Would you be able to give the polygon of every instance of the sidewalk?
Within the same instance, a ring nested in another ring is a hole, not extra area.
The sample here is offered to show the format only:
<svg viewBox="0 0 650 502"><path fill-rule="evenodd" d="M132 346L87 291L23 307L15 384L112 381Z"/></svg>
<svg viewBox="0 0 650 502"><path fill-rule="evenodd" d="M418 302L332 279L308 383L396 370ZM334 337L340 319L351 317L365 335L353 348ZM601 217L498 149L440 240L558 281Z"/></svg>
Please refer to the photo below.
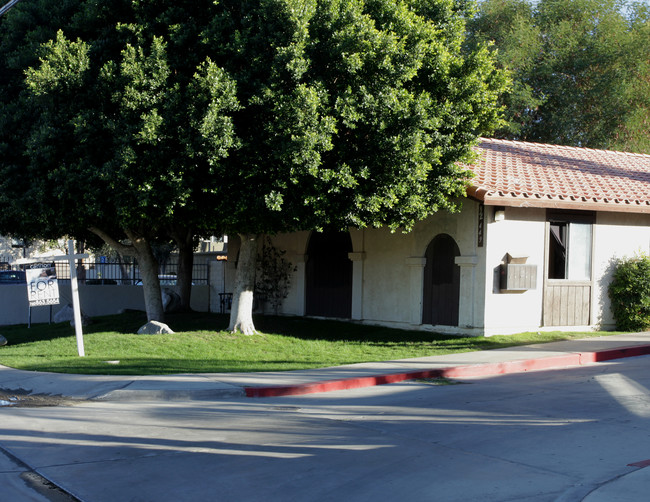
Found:
<svg viewBox="0 0 650 502"><path fill-rule="evenodd" d="M149 376L121 376L75 375L22 371L0 366L0 389L16 392L21 389L32 394L60 395L74 399L117 400L139 400L209 399L284 396L355 388L427 377L470 378L530 371L566 368L630 357L650 354L650 332L524 346L495 350L372 363L367 363L328 368L288 372ZM577 492L566 492L558 501L608 502L614 500L621 502L635 502L647 499L647 488L650 481L650 460L629 464L629 472L595 486L591 492L584 493L585 486L576 485ZM41 476L40 471L19 460L17 456L6 457L7 450L0 449L0 467L4 468L3 481L9 494L16 493L15 499L29 495L35 497L32 487L26 487L19 473L35 473ZM43 481L54 478L62 489L78 488L88 481L73 468L66 470L57 466L43 470L52 477L38 477ZM132 466L128 454L124 463L112 462L112 473L126 479ZM170 459L168 455L150 457L151 464L142 464L153 473L160 470L159 459Z"/></svg>
<svg viewBox="0 0 650 502"><path fill-rule="evenodd" d="M125 376L79 375L23 371L0 366L0 389L15 391L22 390L32 394L59 395L75 399L136 400L212 399L236 397L273 397L350 389L392 383L419 378L470 378L539 370L571 367L623 358L650 354L650 332L609 336L485 351L371 363L365 363L318 369L282 372L187 374L156 376Z"/></svg>

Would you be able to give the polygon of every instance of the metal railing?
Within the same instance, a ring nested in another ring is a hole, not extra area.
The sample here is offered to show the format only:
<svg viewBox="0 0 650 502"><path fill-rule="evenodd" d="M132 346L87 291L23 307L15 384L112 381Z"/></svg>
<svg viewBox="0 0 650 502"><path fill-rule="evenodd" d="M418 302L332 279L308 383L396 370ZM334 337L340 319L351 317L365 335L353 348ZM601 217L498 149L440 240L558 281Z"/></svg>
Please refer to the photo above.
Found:
<svg viewBox="0 0 650 502"><path fill-rule="evenodd" d="M142 285L140 269L137 263L101 262L89 262L84 260L83 266L77 265L77 277L80 282L90 285ZM169 262L159 267L159 277L163 286L175 285L177 270L177 263ZM192 283L196 285L209 285L209 273L208 264L193 264ZM56 270L58 280L64 281L70 279L69 263L65 262L55 262Z"/></svg>

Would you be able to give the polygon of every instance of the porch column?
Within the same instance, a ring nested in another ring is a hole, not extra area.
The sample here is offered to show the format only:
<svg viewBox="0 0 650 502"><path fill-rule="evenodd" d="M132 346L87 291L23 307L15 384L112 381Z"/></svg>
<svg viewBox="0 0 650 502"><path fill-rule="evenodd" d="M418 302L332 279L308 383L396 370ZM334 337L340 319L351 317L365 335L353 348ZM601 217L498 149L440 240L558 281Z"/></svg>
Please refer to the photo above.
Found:
<svg viewBox="0 0 650 502"><path fill-rule="evenodd" d="M475 327L474 317L475 309L475 281L476 267L478 263L478 257L473 255L457 256L454 261L460 268L460 287L459 310L458 327Z"/></svg>
<svg viewBox="0 0 650 502"><path fill-rule="evenodd" d="M296 268L294 277L296 278L295 286L296 294L296 315L303 316L305 315L306 298L305 288L306 278L306 262L309 256L305 254L295 254L292 261Z"/></svg>
<svg viewBox="0 0 650 502"><path fill-rule="evenodd" d="M423 292L424 270L426 263L426 257L408 257L405 262L409 270L408 275L410 295L408 318L409 322L414 325L422 325L422 310Z"/></svg>
<svg viewBox="0 0 650 502"><path fill-rule="evenodd" d="M365 252L352 252L347 254L353 265L352 276L352 294L351 315L351 319L356 320L363 320L363 262L365 258Z"/></svg>

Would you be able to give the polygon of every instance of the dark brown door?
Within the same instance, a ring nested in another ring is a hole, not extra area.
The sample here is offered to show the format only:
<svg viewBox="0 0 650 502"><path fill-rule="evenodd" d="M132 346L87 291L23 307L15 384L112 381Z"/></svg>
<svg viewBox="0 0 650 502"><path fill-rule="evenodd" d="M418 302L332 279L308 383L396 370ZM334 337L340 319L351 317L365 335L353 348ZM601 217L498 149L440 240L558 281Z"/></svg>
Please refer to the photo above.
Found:
<svg viewBox="0 0 650 502"><path fill-rule="evenodd" d="M325 232L321 233L313 232L310 238L308 249L308 259L306 265L306 315L342 318L351 318L352 282L352 263L348 256L352 249L351 239L348 232Z"/></svg>
<svg viewBox="0 0 650 502"><path fill-rule="evenodd" d="M455 262L455 257L460 255L460 250L452 237L446 234L440 234L433 239L427 248L424 275L423 312L422 319L423 324L458 326L460 280L460 268Z"/></svg>

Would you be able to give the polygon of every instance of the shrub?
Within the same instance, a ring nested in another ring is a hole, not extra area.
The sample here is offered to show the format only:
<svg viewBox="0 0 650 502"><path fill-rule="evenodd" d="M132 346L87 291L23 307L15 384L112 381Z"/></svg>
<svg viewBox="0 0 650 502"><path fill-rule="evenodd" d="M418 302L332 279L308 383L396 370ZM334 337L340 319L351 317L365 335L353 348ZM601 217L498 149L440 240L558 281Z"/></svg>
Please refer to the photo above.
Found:
<svg viewBox="0 0 650 502"><path fill-rule="evenodd" d="M613 279L608 288L608 292L611 303L611 307L618 329L625 331L643 331L650 328L650 257L642 255L631 258L626 258L619 261L614 270Z"/></svg>
<svg viewBox="0 0 650 502"><path fill-rule="evenodd" d="M255 288L255 295L264 301L268 301L273 309L273 312L277 315L281 305L288 294L290 286L292 271L295 271L293 265L284 258L286 251L277 249L272 243L269 237L265 235L261 255L258 255Z"/></svg>

